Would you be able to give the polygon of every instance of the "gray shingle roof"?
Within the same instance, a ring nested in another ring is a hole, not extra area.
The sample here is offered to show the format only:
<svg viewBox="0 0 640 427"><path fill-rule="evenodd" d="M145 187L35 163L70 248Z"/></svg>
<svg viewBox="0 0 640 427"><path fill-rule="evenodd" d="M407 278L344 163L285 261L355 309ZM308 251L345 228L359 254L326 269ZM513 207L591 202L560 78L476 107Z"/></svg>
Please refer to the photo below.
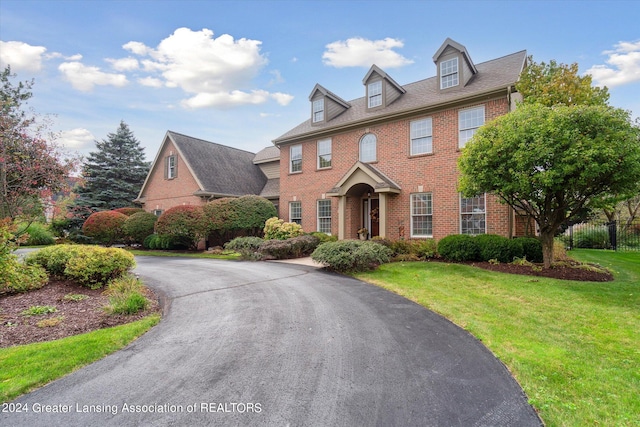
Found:
<svg viewBox="0 0 640 427"><path fill-rule="evenodd" d="M250 152L183 135L169 130L166 135L172 140L197 179L202 185L200 193L215 195L234 195L239 196L251 194L255 195L260 194L267 180L259 167L252 162L256 154Z"/></svg>
<svg viewBox="0 0 640 427"><path fill-rule="evenodd" d="M441 105L452 103L472 97L506 88L516 83L525 64L526 56L526 50L512 54L476 65L478 72L466 85L440 91L437 76L402 86L407 92L392 104L381 110L367 111L365 97L359 98L349 102L351 107L338 116L326 123L312 125L311 118L272 141L276 144L285 143L335 129L358 125L395 116L436 108Z"/></svg>
<svg viewBox="0 0 640 427"><path fill-rule="evenodd" d="M271 161L279 161L280 157L280 149L275 146L270 146L263 149L256 153L252 163L256 164L263 163Z"/></svg>
<svg viewBox="0 0 640 427"><path fill-rule="evenodd" d="M280 185L280 178L274 178L272 179L268 179L267 182L259 195L265 198L275 198L279 197L280 191L279 193Z"/></svg>

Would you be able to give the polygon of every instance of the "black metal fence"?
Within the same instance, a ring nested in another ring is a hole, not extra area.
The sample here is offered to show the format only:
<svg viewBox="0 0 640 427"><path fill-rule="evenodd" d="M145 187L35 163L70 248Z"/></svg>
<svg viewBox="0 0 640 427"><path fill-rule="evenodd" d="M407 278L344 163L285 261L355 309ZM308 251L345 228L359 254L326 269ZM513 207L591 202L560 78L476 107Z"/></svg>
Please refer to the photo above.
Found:
<svg viewBox="0 0 640 427"><path fill-rule="evenodd" d="M560 237L568 249L580 248L597 249L606 249L620 251L640 251L640 219L637 219L632 222L628 221L598 221L573 225L568 228Z"/></svg>

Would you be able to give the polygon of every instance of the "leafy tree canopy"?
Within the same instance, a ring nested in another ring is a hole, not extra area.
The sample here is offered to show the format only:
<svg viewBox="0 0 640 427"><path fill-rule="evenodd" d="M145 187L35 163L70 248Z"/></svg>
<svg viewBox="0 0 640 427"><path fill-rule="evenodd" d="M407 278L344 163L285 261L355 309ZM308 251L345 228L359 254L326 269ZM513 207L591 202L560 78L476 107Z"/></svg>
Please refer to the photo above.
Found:
<svg viewBox="0 0 640 427"><path fill-rule="evenodd" d="M562 64L552 60L548 63L542 62L537 64L530 55L526 67L516 85L516 89L523 97L523 103L538 103L546 106L563 105L567 106L580 105L607 105L609 100L608 89L592 86L592 79L591 75L579 76L578 71L578 64L574 63L570 65Z"/></svg>
<svg viewBox="0 0 640 427"><path fill-rule="evenodd" d="M137 197L146 177L150 165L145 160L144 150L126 123L122 122L115 133L109 133L106 139L96 143L97 151L90 153L83 169L84 186L78 189L77 206L89 208L94 211L109 210L131 206L133 201Z"/></svg>
<svg viewBox="0 0 640 427"><path fill-rule="evenodd" d="M467 197L486 192L495 194L516 210L525 212L538 222L541 234L545 268L550 266L553 253L553 237L560 226L586 210L602 207L619 195L637 191L640 181L640 130L631 123L628 112L603 105L556 106L550 107L538 104L522 104L515 110L484 125L466 146L458 162L461 172L460 189Z"/></svg>

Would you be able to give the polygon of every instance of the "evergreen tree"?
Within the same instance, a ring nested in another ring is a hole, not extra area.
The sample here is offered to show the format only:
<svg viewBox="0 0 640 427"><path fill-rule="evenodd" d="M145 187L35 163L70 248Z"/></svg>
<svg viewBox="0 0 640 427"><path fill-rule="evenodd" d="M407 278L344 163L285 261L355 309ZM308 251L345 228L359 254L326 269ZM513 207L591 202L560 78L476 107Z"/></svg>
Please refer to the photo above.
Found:
<svg viewBox="0 0 640 427"><path fill-rule="evenodd" d="M137 197L146 177L149 167L149 163L145 161L144 150L127 125L122 120L116 133L109 133L106 140L96 141L97 151L90 153L83 169L84 186L78 189L78 198L75 203L78 208L88 208L92 211L100 211L132 206L133 200Z"/></svg>

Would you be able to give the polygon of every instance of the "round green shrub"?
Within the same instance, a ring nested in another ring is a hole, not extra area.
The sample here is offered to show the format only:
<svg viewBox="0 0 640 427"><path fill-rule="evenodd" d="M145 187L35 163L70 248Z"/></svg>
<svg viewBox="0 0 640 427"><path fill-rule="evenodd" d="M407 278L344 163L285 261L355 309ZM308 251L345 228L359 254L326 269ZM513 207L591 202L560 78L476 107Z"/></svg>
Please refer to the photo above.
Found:
<svg viewBox="0 0 640 427"><path fill-rule="evenodd" d="M203 206L203 211L208 223L208 232L215 240L222 241L229 241L236 237L252 236L261 237L264 229L266 220L278 214L273 203L263 197L252 195L247 195L237 198L223 198L214 200L208 203Z"/></svg>
<svg viewBox="0 0 640 427"><path fill-rule="evenodd" d="M0 295L25 292L41 288L47 283L48 279L46 272L40 265L23 265L14 254L6 254L0 261Z"/></svg>
<svg viewBox="0 0 640 427"><path fill-rule="evenodd" d="M230 250L240 253L244 257L248 258L252 258L254 253L256 253L261 245L265 241L261 238L253 236L249 236L247 237L238 237L225 244L223 248Z"/></svg>
<svg viewBox="0 0 640 427"><path fill-rule="evenodd" d="M91 246L85 246L81 252L68 260L64 272L66 277L92 289L99 288L106 284L111 280L122 276L135 266L135 260L132 254L122 249L116 248L107 248Z"/></svg>
<svg viewBox="0 0 640 427"><path fill-rule="evenodd" d="M311 255L312 259L317 262L326 265L328 269L339 272L358 271L363 271L374 268L379 265L390 261L392 254L392 250L383 245L369 241L349 240L343 240L341 241L324 243L318 246Z"/></svg>
<svg viewBox="0 0 640 427"><path fill-rule="evenodd" d="M531 237L524 237L522 238L518 238L513 240L520 242L523 250L523 256L529 261L535 263L539 263L543 262L542 244L539 239Z"/></svg>
<svg viewBox="0 0 640 427"><path fill-rule="evenodd" d="M171 236L175 242L185 243L191 250L197 248L198 242L207 236L208 225L202 207L191 205L181 205L169 209L163 212L156 222L156 234Z"/></svg>
<svg viewBox="0 0 640 427"><path fill-rule="evenodd" d="M79 255L82 251L91 246L77 245L57 245L43 248L37 251L29 253L25 258L25 263L28 265L38 265L44 268L50 275L62 277L64 273L68 261L72 258Z"/></svg>
<svg viewBox="0 0 640 427"><path fill-rule="evenodd" d="M459 235L449 235L439 241L437 247L438 254L444 259L452 261L480 261L480 248L475 238L469 235L457 234Z"/></svg>
<svg viewBox="0 0 640 427"><path fill-rule="evenodd" d="M82 233L97 242L109 246L118 241L124 239L124 234L122 230L124 223L128 217L120 212L110 211L100 211L90 215L84 223L82 227Z"/></svg>
<svg viewBox="0 0 640 427"><path fill-rule="evenodd" d="M157 216L149 212L142 211L134 213L126 219L123 225L123 229L124 235L134 243L142 244L146 238L154 233L155 224L157 220Z"/></svg>
<svg viewBox="0 0 640 427"><path fill-rule="evenodd" d="M266 221L264 229L264 236L265 240L285 240L290 238L299 236L305 234L302 228L299 224L291 222L285 222L283 220L273 216Z"/></svg>
<svg viewBox="0 0 640 427"><path fill-rule="evenodd" d="M523 254L522 244L518 241L501 236L492 234L477 235L475 238L480 248L480 260L485 261L496 260L502 263L507 263L511 262L516 258L522 258Z"/></svg>

